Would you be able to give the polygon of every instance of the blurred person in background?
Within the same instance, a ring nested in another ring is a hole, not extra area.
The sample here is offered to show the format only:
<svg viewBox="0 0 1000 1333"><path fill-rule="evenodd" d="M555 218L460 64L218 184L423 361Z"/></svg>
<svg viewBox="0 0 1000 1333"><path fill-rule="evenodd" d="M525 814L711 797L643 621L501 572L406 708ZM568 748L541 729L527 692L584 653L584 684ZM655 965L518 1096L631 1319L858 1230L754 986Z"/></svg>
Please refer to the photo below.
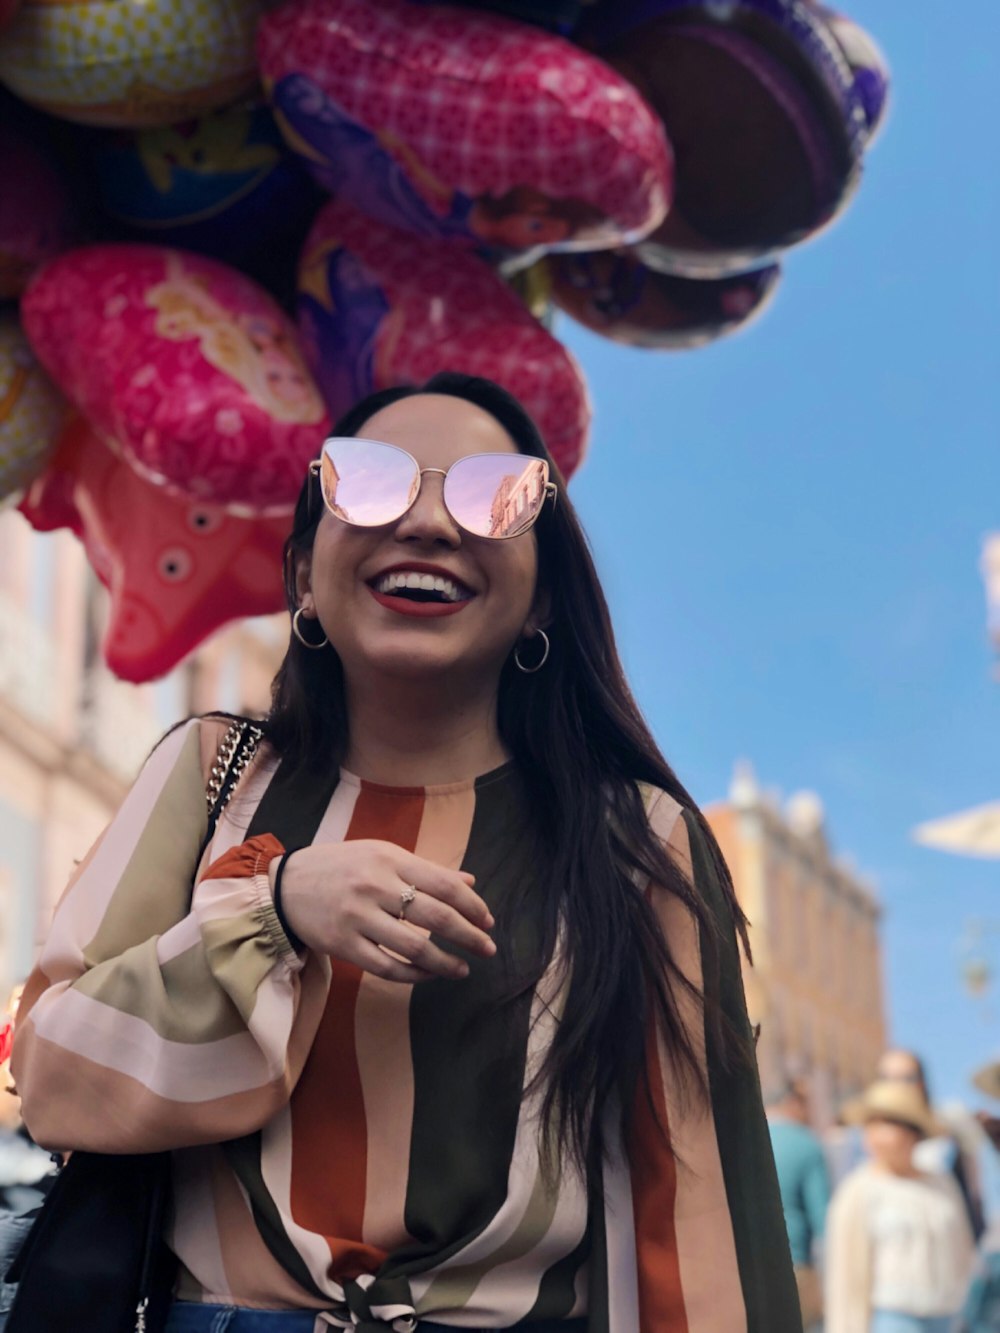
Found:
<svg viewBox="0 0 1000 1333"><path fill-rule="evenodd" d="M15 987L0 1018L0 1330L4 1329L15 1289L4 1281L3 1277L18 1250L51 1181L54 1168L51 1155L34 1144L21 1120L20 1101L11 1085L9 1058L14 1018L23 988L22 984Z"/></svg>
<svg viewBox="0 0 1000 1333"><path fill-rule="evenodd" d="M975 1258L975 1244L962 1195L952 1175L923 1171L914 1161L919 1143L935 1136L939 1128L916 1082L883 1080L873 1084L847 1117L861 1119L869 1160L850 1173L836 1191L828 1219L826 1253L826 1333L949 1333L965 1298Z"/></svg>
<svg viewBox="0 0 1000 1333"><path fill-rule="evenodd" d="M823 1309L822 1289L816 1252L823 1236L830 1193L829 1173L822 1145L810 1126L808 1089L803 1080L786 1078L766 1090L765 1105L785 1219L798 1289L805 1333L820 1327Z"/></svg>
<svg viewBox="0 0 1000 1333"><path fill-rule="evenodd" d="M44 1178L51 1174L53 1168L50 1154L37 1146L28 1133L21 1118L20 1101L14 1090L9 1069L9 1057L14 1018L24 988L22 983L15 986L0 1017L0 1210L18 1213L26 1211L39 1203L45 1190Z"/></svg>
<svg viewBox="0 0 1000 1333"><path fill-rule="evenodd" d="M996 1333L1000 1328L1000 1215L998 1215L982 1236L979 1249L979 1260L957 1328L957 1333ZM978 1071L973 1078L975 1086L995 1099L1000 1100L1000 1061L995 1061ZM985 1136L996 1152L1000 1155L1000 1117L986 1112L979 1112L976 1118Z"/></svg>
<svg viewBox="0 0 1000 1333"><path fill-rule="evenodd" d="M936 1133L919 1144L915 1154L914 1163L921 1171L951 1174L958 1185L974 1236L978 1241L985 1229L985 1219L974 1146L966 1142L956 1126L944 1121L939 1112L936 1118L938 1129ZM914 1052L892 1047L882 1055L877 1068L876 1080L906 1084L916 1088L929 1110L933 1105L924 1063Z"/></svg>

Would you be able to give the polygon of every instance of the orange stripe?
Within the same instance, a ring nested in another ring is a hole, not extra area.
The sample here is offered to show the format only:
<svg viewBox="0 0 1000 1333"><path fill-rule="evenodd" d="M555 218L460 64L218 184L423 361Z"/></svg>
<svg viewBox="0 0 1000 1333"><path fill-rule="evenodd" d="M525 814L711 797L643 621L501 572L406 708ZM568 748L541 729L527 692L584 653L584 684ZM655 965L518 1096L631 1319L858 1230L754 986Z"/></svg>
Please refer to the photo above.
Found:
<svg viewBox="0 0 1000 1333"><path fill-rule="evenodd" d="M386 1259L385 1251L354 1239L363 1235L368 1162L367 1128L355 1040L357 1001L363 973L358 967L331 958L332 976L326 1007L307 1062L291 1102L292 1133L291 1208L294 1221L303 1228L326 1237L331 1253L331 1277L342 1279L373 1271ZM424 806L423 790L415 790L412 797L396 792L386 793L362 783L345 840L374 839L389 841L411 852L415 847Z"/></svg>
<svg viewBox="0 0 1000 1333"><path fill-rule="evenodd" d="M274 835L267 833L256 836L229 849L208 867L203 879L225 879L248 878L265 871L272 859L283 854L284 848Z"/></svg>
<svg viewBox="0 0 1000 1333"><path fill-rule="evenodd" d="M639 1296L640 1326L643 1330L667 1330L671 1333L688 1333L688 1322L682 1287L675 1216L677 1184L677 1166L671 1146L660 1051L656 1035L657 1025L652 1013L647 1023L646 1060L653 1106L649 1102L645 1088L640 1082L634 1120L634 1141L631 1166Z"/></svg>
<svg viewBox="0 0 1000 1333"><path fill-rule="evenodd" d="M415 1098L414 1075L410 1038L409 1007L413 987L364 976L356 1009L359 1064L371 1139L380 1144L380 1151L368 1160L364 1240L396 1249L411 1239L404 1225ZM453 869L461 868L477 803L472 786L449 795L438 794L426 802L414 850L421 857Z"/></svg>

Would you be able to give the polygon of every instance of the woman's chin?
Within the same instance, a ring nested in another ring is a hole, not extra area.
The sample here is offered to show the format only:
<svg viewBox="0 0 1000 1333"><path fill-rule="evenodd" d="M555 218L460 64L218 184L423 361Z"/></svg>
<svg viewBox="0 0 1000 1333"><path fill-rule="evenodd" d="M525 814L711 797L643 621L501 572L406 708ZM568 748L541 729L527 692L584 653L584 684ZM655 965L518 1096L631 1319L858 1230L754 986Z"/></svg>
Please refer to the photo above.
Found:
<svg viewBox="0 0 1000 1333"><path fill-rule="evenodd" d="M380 646L378 650L362 654L358 666L365 676L379 675L388 678L402 678L416 685L444 676L465 675L479 671L486 673L480 652L460 651L458 646L439 643L411 641L404 644Z"/></svg>

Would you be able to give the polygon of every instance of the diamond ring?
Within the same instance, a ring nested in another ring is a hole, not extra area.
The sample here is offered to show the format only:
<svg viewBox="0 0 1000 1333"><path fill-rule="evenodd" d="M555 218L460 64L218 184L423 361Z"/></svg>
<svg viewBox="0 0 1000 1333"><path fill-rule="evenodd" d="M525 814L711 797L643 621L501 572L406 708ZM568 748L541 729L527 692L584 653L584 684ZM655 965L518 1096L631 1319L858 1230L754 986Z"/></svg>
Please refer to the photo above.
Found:
<svg viewBox="0 0 1000 1333"><path fill-rule="evenodd" d="M414 900L416 896L416 887L413 885L408 885L401 890L400 899L400 910L397 919L401 921L405 920L405 913L407 908Z"/></svg>

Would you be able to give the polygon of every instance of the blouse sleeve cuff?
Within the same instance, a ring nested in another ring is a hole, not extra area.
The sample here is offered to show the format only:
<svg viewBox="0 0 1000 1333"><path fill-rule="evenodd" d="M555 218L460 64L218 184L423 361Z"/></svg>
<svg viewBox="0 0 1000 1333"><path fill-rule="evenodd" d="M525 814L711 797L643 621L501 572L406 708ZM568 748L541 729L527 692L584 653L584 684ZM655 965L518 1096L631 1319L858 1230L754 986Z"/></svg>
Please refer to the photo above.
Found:
<svg viewBox="0 0 1000 1333"><path fill-rule="evenodd" d="M277 909L272 893L268 871L272 860L285 854L283 848L279 847L268 854L262 853L255 865L252 881L255 898L254 915L281 961L293 971L299 970L303 965L303 959L297 944L301 947L301 942L292 940L287 932L283 918Z"/></svg>
<svg viewBox="0 0 1000 1333"><path fill-rule="evenodd" d="M207 894L216 900L210 905L203 900L211 917L237 914L246 911L262 942L280 963L292 971L299 971L303 965L303 960L290 939L275 908L268 873L269 863L286 852L281 842L271 834L256 836L229 850L206 870L199 887L202 895ZM227 906L225 898L232 898Z"/></svg>

